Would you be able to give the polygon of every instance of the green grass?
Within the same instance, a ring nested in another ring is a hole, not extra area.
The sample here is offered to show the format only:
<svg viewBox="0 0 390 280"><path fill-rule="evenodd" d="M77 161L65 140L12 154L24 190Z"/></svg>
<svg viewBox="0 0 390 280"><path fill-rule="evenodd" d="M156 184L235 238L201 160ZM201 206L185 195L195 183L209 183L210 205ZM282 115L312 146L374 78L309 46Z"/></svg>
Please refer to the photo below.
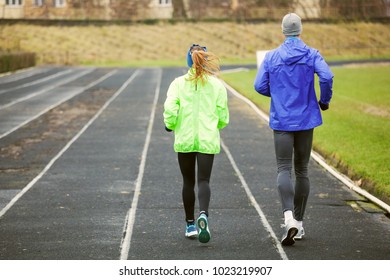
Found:
<svg viewBox="0 0 390 280"><path fill-rule="evenodd" d="M331 68L335 75L334 82L334 91L329 110L322 113L324 124L315 129L313 148L325 157L329 163L354 180L363 188L385 201L390 203L390 98L389 94L390 76L390 66L366 66L364 67L337 67ZM238 91L249 98L263 110L269 112L269 98L259 95L254 91L253 86L256 70L252 71L224 74L221 77Z"/></svg>
<svg viewBox="0 0 390 280"><path fill-rule="evenodd" d="M177 66L183 64L188 46L194 43L205 45L213 52L219 56L223 64L233 64L254 63L256 59L256 51L269 49L277 47L284 40L279 22L255 23L213 22L184 22L173 24L168 23L97 26L92 25L70 26L45 26L22 24L0 24L0 50L18 50L37 53L38 64L58 64L81 65L112 66ZM358 22L354 23L325 24L306 22L304 26L302 37L307 44L319 50L328 60L335 59L390 58L390 24Z"/></svg>

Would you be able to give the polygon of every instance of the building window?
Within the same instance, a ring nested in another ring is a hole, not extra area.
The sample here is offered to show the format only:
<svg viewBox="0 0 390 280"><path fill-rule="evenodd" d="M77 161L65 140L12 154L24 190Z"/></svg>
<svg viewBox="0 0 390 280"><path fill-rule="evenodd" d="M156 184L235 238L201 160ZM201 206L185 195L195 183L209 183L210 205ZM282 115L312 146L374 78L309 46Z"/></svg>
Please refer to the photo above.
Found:
<svg viewBox="0 0 390 280"><path fill-rule="evenodd" d="M23 5L23 0L6 0L6 5L11 6L19 6Z"/></svg>
<svg viewBox="0 0 390 280"><path fill-rule="evenodd" d="M34 0L34 5L37 6L41 7L42 6L46 3L43 3L46 1L43 0Z"/></svg>
<svg viewBox="0 0 390 280"><path fill-rule="evenodd" d="M53 6L56 7L65 7L66 1L64 0L53 0Z"/></svg>
<svg viewBox="0 0 390 280"><path fill-rule="evenodd" d="M158 4L161 6L170 6L172 4L172 0L158 0Z"/></svg>

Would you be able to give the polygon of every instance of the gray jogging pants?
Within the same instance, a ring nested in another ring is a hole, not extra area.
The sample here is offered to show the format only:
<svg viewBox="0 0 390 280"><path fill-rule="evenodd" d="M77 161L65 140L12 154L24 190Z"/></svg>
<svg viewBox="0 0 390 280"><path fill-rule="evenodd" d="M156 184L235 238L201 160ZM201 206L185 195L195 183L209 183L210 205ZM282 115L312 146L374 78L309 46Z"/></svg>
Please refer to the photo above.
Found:
<svg viewBox="0 0 390 280"><path fill-rule="evenodd" d="M313 135L313 129L310 130L289 132L274 130L274 142L277 164L277 185L281 200L283 212L289 210L293 211L295 219L302 222L310 190L310 183L308 175L308 166L312 147ZM293 165L294 162L295 182L294 186L291 174Z"/></svg>

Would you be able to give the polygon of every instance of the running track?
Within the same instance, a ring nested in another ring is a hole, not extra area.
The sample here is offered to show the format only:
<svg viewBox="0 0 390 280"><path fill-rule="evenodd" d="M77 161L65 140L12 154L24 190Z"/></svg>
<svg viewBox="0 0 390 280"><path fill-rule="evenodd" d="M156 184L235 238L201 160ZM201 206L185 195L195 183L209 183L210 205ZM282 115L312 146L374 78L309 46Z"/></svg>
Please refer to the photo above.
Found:
<svg viewBox="0 0 390 280"><path fill-rule="evenodd" d="M37 67L0 78L0 260L80 260L116 260L121 259L148 260L201 259L232 260L309 260L387 260L390 254L390 223L385 211L373 208L365 198L353 192L314 161L310 163L312 189L304 224L306 237L291 247L282 247L279 242L282 220L279 198L275 184L275 164L272 133L260 112L229 91L230 125L222 131L222 151L216 158L211 180L212 196L210 208L210 225L212 239L207 245L184 238L184 213L181 201L181 178L175 154L172 148L173 134L165 132L162 120L163 104L169 84L175 77L184 74L185 68L119 68Z"/></svg>

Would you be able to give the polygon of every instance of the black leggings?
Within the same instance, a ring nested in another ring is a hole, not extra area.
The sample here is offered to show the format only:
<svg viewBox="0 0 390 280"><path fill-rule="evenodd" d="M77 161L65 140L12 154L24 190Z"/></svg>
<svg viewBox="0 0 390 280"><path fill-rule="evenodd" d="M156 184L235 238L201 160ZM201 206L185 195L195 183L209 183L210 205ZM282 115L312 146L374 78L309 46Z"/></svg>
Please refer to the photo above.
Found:
<svg viewBox="0 0 390 280"><path fill-rule="evenodd" d="M183 178L183 183L182 196L185 212L187 222L194 221L195 193L195 179L196 161L198 169L197 175L199 208L200 212L205 212L208 216L208 211L211 193L209 184L214 158L214 154L205 154L194 152L190 153L178 153L178 159L180 168Z"/></svg>

